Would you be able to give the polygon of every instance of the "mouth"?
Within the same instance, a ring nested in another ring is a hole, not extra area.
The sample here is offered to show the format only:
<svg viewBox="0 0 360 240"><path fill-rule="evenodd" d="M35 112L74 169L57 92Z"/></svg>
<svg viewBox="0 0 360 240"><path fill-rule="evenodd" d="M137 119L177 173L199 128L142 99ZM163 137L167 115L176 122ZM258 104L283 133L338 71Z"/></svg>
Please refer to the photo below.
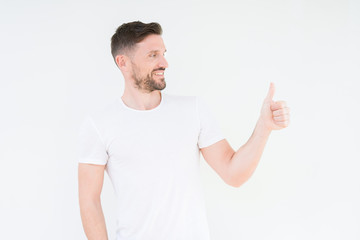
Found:
<svg viewBox="0 0 360 240"><path fill-rule="evenodd" d="M164 71L158 71L160 72L155 72L154 75L159 76L164 76Z"/></svg>

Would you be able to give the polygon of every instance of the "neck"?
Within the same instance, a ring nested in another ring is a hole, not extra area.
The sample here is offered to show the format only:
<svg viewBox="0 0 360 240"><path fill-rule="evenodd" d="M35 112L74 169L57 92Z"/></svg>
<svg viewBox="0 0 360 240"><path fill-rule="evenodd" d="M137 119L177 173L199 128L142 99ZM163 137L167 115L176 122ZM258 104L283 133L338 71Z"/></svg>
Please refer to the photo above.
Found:
<svg viewBox="0 0 360 240"><path fill-rule="evenodd" d="M149 93L145 93L137 90L127 91L127 89L125 89L124 93L121 98L125 105L126 105L131 108L138 110L150 110L157 107L160 103L162 98L162 94L160 90L155 90Z"/></svg>

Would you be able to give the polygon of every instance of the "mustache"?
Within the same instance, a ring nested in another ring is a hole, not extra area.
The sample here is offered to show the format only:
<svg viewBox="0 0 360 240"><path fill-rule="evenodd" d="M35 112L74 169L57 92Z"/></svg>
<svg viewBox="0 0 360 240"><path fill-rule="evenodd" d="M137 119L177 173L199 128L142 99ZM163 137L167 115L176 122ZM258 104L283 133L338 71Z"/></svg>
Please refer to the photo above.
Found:
<svg viewBox="0 0 360 240"><path fill-rule="evenodd" d="M160 69L156 69L153 71L164 70L165 70L165 68L158 68Z"/></svg>

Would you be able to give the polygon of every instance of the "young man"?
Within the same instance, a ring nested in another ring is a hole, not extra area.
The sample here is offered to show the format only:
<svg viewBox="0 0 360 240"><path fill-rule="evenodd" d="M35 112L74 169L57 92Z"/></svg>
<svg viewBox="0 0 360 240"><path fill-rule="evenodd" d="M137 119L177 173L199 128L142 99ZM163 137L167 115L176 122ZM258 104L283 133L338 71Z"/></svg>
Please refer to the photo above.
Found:
<svg viewBox="0 0 360 240"><path fill-rule="evenodd" d="M252 174L258 163L271 130L287 127L289 123L289 110L284 101L274 102L272 98L274 94L274 87L272 83L263 104L259 120L249 141L235 152L224 137L218 124L207 105L201 98L194 96L181 96L166 94L160 91L166 87L165 74L168 63L164 56L166 49L161 36L162 32L161 26L157 23L146 24L136 21L121 25L111 39L111 48L114 61L123 74L125 81L125 89L123 95L102 109L87 116L81 126L79 134L79 201L83 226L88 239L93 240L108 239L100 198L105 169L111 179L117 198L117 225L116 240L134 239L143 240L209 240L209 233L199 174L199 163L200 151L208 164L216 171L226 184L237 187L243 184Z"/></svg>

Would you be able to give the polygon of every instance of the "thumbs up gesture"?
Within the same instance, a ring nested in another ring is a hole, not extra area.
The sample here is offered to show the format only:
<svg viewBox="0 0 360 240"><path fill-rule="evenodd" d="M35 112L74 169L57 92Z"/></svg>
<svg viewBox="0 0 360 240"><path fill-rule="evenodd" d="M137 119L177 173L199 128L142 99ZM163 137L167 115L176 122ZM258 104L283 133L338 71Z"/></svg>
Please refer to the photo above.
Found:
<svg viewBox="0 0 360 240"><path fill-rule="evenodd" d="M273 97L275 92L275 88L274 83L273 84L271 81L269 90L267 95L263 103L259 120L268 130L278 130L284 128L288 126L290 121L290 111L289 107L286 106L286 102L284 101L273 101Z"/></svg>

